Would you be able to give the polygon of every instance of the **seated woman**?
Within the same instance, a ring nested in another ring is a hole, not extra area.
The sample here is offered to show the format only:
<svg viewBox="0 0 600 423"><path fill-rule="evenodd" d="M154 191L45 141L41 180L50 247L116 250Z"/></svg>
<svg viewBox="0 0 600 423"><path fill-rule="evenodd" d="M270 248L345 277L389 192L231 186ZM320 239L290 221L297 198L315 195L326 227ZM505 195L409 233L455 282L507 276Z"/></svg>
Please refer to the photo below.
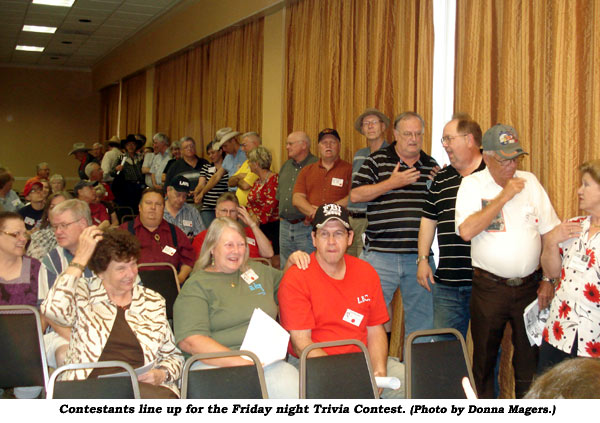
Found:
<svg viewBox="0 0 600 423"><path fill-rule="evenodd" d="M546 278L554 278L558 280L555 296L551 300L550 313L544 330L538 365L538 374L567 358L580 357L600 357L600 311L599 307L600 277L600 266L596 253L600 254L600 160L591 160L580 167L582 183L577 192L579 197L579 208L585 211L588 215L567 220L545 235L541 261ZM539 307L543 310L547 305L540 302Z"/></svg>
<svg viewBox="0 0 600 423"><path fill-rule="evenodd" d="M279 214L278 206L279 202L276 197L278 185L278 175L270 170L272 159L270 152L264 147L260 146L248 153L248 163L252 173L256 174L258 178L253 185L248 194L247 201L247 209L253 219L258 223L260 228L267 237L272 243L274 252L274 256L272 260L273 266L279 268Z"/></svg>
<svg viewBox="0 0 600 423"><path fill-rule="evenodd" d="M277 317L278 309L276 295L283 272L279 270L248 259L248 250L246 236L240 224L226 217L217 217L210 226L198 260L194 269L176 300L174 308L174 324L176 331L176 342L183 351L191 354L239 350L247 330L254 309L259 308L273 318ZM298 398L298 373L296 368L284 361L279 361L265 367L264 372L269 398ZM249 361L240 357L231 357L209 360L200 364L204 367L215 366L231 366L248 365ZM296 253L291 255L288 264L295 263L298 258Z"/></svg>
<svg viewBox="0 0 600 423"><path fill-rule="evenodd" d="M90 226L82 232L74 258L69 266L58 278L42 304L41 310L45 317L63 326L71 327L71 341L65 364L116 360L125 361L135 368L153 364L152 369L139 376L141 398L177 398L179 393L178 384L184 358L175 345L172 332L166 318L165 300L157 293L141 286L137 274L137 262L140 246L136 238L125 230L111 229L104 233L95 226ZM60 377L64 380L84 379L104 374L99 369L85 369L66 372ZM86 265L97 275L90 278L82 278L82 271Z"/></svg>

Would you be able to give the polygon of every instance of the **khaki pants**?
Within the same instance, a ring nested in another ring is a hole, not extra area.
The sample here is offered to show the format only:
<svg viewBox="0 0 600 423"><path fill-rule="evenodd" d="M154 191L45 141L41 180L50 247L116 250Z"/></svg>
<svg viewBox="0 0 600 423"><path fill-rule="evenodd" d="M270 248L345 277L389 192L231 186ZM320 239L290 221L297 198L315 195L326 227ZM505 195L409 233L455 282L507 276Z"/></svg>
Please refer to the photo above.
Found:
<svg viewBox="0 0 600 423"><path fill-rule="evenodd" d="M363 249L363 242L362 238L367 226L367 218L356 218L350 217L349 221L352 229L354 233L354 238L351 246L347 249L347 254L351 255L355 257L359 257Z"/></svg>

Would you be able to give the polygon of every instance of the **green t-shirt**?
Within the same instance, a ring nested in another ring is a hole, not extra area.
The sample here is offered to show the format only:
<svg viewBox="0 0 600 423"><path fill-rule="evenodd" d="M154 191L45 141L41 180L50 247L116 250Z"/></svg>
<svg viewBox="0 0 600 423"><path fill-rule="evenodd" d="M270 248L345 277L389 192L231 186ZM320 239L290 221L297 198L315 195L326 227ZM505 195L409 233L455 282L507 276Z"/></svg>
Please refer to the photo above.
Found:
<svg viewBox="0 0 600 423"><path fill-rule="evenodd" d="M277 317L278 307L276 301L278 288L283 272L277 269L250 260L247 265L255 272L258 277L253 283L247 283L241 276L241 270L231 274L209 272L202 270L193 272L184 285L174 305L174 325L176 344L192 335L203 335L208 336L230 349L239 350L242 343L250 320L255 308L259 308L273 318Z"/></svg>

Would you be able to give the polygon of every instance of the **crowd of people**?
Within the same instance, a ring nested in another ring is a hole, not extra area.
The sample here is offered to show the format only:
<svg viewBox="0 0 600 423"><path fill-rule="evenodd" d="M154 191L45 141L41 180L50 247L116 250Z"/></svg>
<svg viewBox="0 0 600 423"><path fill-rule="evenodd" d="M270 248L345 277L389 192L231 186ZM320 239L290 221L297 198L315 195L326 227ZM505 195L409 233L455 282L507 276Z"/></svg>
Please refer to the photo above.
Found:
<svg viewBox="0 0 600 423"><path fill-rule="evenodd" d="M466 338L469 324L473 341L473 374L478 398L494 398L495 368L506 323L511 323L516 398L525 396L535 376L570 357L600 358L600 265L594 254L600 245L600 160L590 160L581 166L580 208L589 215L560 221L542 185L532 173L517 169L525 153L514 128L500 123L483 132L468 115L456 114L444 127L441 142L451 163L443 168L422 149L425 121L415 112L403 112L393 119L370 107L357 117L354 127L365 139L366 146L357 151L351 164L340 158L341 136L331 127L318 133L318 157L311 153L311 140L304 131L290 132L285 144L288 156L278 173L272 167L272 152L263 146L259 133L220 128L206 147L207 160L197 155L195 140L187 136L173 143L165 133L154 134L150 150L143 134L131 134L121 140L116 137L88 148L78 142L68 154L77 159L79 180L69 192L63 176L51 173L49 163L39 163L19 196L12 188L14 178L9 169L0 168L0 304L29 304L40 308L44 320L46 353L51 366L88 361L124 360L135 367L153 364L139 379L144 398L177 398L184 354L239 350L255 307L264 310L290 333L289 357L263 367L270 398L293 398L298 396L298 358L306 347L317 342L356 338L366 345L375 376L396 376L403 382L400 390L380 389L382 398L404 397L404 364L388 354L394 293L401 291L405 336L417 330L455 328ZM181 289L174 306L173 328L167 320L164 298L140 284L136 264L168 262L174 266ZM533 302L550 311L540 348L529 343L523 316L524 309ZM197 362L196 368L249 364L245 359L232 357ZM312 350L309 357L355 351L354 346ZM102 372L81 370L65 373L65 379L96 377ZM436 234L439 248L437 269L431 248ZM438 341L439 337L421 337L418 342ZM394 140L384 139L388 128L393 130Z"/></svg>

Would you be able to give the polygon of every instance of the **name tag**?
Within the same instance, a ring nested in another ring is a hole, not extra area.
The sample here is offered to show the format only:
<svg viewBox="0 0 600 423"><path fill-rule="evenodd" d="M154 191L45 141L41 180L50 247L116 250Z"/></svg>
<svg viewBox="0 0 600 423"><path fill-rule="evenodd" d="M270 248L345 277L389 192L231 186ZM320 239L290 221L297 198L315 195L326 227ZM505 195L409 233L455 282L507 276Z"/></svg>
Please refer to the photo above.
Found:
<svg viewBox="0 0 600 423"><path fill-rule="evenodd" d="M347 309L343 317L343 320L357 327L359 327L362 321L364 316L361 314L354 311L350 309Z"/></svg>
<svg viewBox="0 0 600 423"><path fill-rule="evenodd" d="M525 221L530 225L534 226L538 226L539 222L539 220L537 216L536 215L534 207L530 206L526 206L524 209L525 213Z"/></svg>
<svg viewBox="0 0 600 423"><path fill-rule="evenodd" d="M35 224L35 220L30 217L25 217L24 219L24 223L28 225L33 225Z"/></svg>
<svg viewBox="0 0 600 423"><path fill-rule="evenodd" d="M590 260L590 256L589 256L585 254L575 254L571 259L568 266L573 269L579 272L583 272L586 271L589 265Z"/></svg>
<svg viewBox="0 0 600 423"><path fill-rule="evenodd" d="M241 275L242 279L248 284L250 285L251 284L258 279L258 275L251 269L249 269Z"/></svg>
<svg viewBox="0 0 600 423"><path fill-rule="evenodd" d="M256 243L255 239L248 237L246 237L247 241L248 244L254 246L256 245Z"/></svg>
<svg viewBox="0 0 600 423"><path fill-rule="evenodd" d="M12 201L12 205L16 207L17 206L20 204L20 200L18 199L16 199Z"/></svg>
<svg viewBox="0 0 600 423"><path fill-rule="evenodd" d="M182 221L183 225L183 226L190 227L192 227L193 224L192 221L188 220L184 220Z"/></svg>
<svg viewBox="0 0 600 423"><path fill-rule="evenodd" d="M209 174L210 173L215 173L216 171L216 167L214 166L210 167L208 169Z"/></svg>
<svg viewBox="0 0 600 423"><path fill-rule="evenodd" d="M176 250L176 249L168 245L163 248L162 252L170 256L172 256L175 254Z"/></svg>
<svg viewBox="0 0 600 423"><path fill-rule="evenodd" d="M340 178L332 178L331 185L333 186L342 187L344 182L344 180Z"/></svg>

